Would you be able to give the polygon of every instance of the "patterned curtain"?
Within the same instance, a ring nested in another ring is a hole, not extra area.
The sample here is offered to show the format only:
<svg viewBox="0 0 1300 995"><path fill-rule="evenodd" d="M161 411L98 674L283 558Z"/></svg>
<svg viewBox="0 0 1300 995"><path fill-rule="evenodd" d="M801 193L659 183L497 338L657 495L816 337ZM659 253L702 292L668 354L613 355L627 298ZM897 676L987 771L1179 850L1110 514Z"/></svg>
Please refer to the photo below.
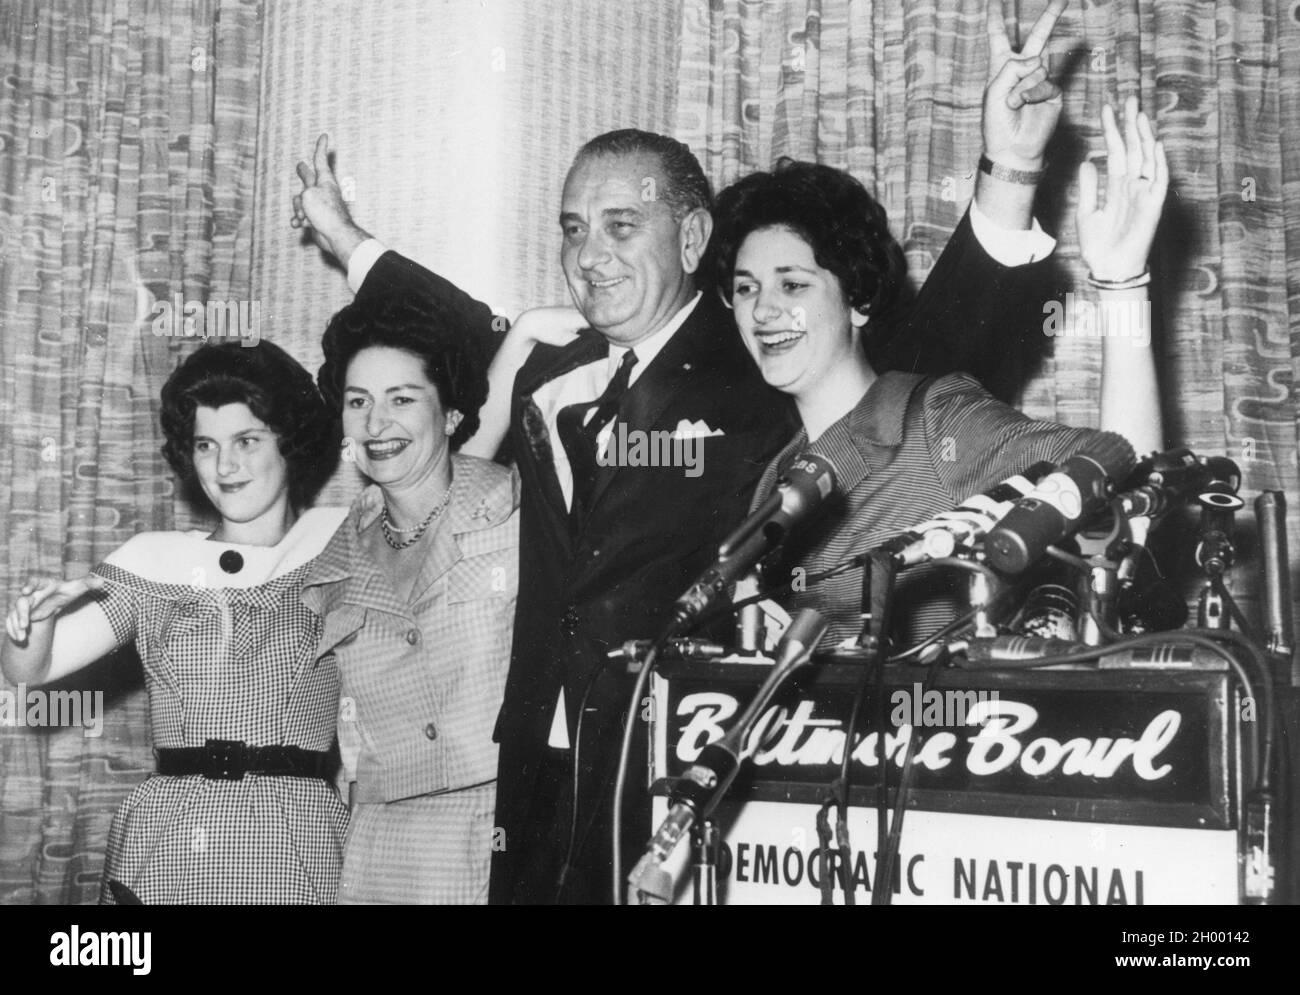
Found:
<svg viewBox="0 0 1300 995"><path fill-rule="evenodd" d="M1297 478L1297 400L1293 389L1300 350L1300 157L1282 150L1300 131L1300 8L1291 0L1090 0L1070 5L1053 34L1050 65L1065 89L1065 107L1038 216L1061 240L1057 254L1076 285L1085 287L1073 229L1074 173L1083 156L1104 150L1097 121L1101 105L1137 94L1168 149L1173 182L1154 264L1157 342L1169 443L1235 459L1244 471L1243 497L1267 488L1286 491L1292 563L1300 564L1300 490ZM987 76L984 0L684 0L676 134L700 154L712 181L721 186L784 155L845 167L874 191L886 208L918 281L929 270L970 199L980 143L980 103ZM1095 339L1055 339L1053 354L1023 393L1023 407L1032 414L1082 425L1095 424L1100 355ZM1045 0L1004 0L1009 16L1017 5L1023 34L1046 5ZM1233 578L1249 604L1257 585L1249 568Z"/></svg>
<svg viewBox="0 0 1300 995"><path fill-rule="evenodd" d="M5 605L28 576L77 576L138 531L192 526L161 453L156 401L163 381L193 341L156 333L184 331L184 323L160 324L155 302L246 301L250 275L251 207L261 41L260 0L7 0L0 15L0 439L0 599ZM0 902L80 903L95 900L109 820L121 800L152 766L145 702L136 664L117 658L78 675L69 687L106 692L102 736L86 736L82 730L0 726Z"/></svg>

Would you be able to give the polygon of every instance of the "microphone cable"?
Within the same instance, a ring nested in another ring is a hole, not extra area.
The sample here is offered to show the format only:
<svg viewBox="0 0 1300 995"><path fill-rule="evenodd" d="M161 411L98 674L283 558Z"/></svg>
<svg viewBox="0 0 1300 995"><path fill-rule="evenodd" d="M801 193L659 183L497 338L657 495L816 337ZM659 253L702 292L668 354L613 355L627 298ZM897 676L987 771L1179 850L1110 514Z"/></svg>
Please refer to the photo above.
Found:
<svg viewBox="0 0 1300 995"><path fill-rule="evenodd" d="M1147 634L1153 636L1164 636L1176 641L1182 633L1192 633L1202 638L1232 644L1250 661L1259 679L1259 696L1262 731L1254 722L1242 724L1248 745L1248 754L1257 766L1252 773L1256 790L1265 791L1270 789L1272 763L1275 745L1274 703L1275 699L1273 676L1253 627L1228 589L1221 572L1210 575L1210 584L1217 595L1222 599L1241 632L1228 629L1183 629ZM1239 682L1245 695L1253 701L1256 697L1255 685L1236 656L1220 652ZM1129 639L1110 626L1090 607L1089 614L1108 643L1104 648L1113 649L1117 644L1130 645ZM1046 551L1051 556L1076 568L1086 575L1092 569L1088 561L1050 545ZM1063 662L1072 662L1064 657L1056 656L1047 659ZM1119 518L1116 506L1116 525Z"/></svg>
<svg viewBox="0 0 1300 995"><path fill-rule="evenodd" d="M555 892L555 904L559 904L575 852L578 821L578 798L580 774L580 756L583 726L587 703L598 678L606 670L604 665L594 670L588 679L581 697L575 731L571 762L571 787L572 791L569 833L565 859L558 877Z"/></svg>
<svg viewBox="0 0 1300 995"><path fill-rule="evenodd" d="M878 853L874 869L875 888L872 893L872 905L892 905L892 884L893 870L901 845L901 833L915 771L914 762L918 737L914 728L909 736L889 827L889 836L882 853ZM922 683L922 695L933 686L947 654L939 653L931 662ZM886 888L881 889L880 883L883 879Z"/></svg>
<svg viewBox="0 0 1300 995"><path fill-rule="evenodd" d="M714 607L693 622L685 632L690 633L705 625L748 606L762 602L791 591L796 581L792 580L776 586L765 588L758 593L738 601ZM805 575L801 582L809 588L820 584L824 581L858 567L863 566L867 558L866 554L856 554L820 572Z"/></svg>
<svg viewBox="0 0 1300 995"><path fill-rule="evenodd" d="M985 669L1015 670L1032 669L1066 663L1089 663L1117 650L1134 649L1149 646L1162 646L1171 642L1180 642L1200 647L1224 660L1241 684L1248 697L1255 697L1254 685L1241 663L1230 653L1220 645L1218 641L1246 644L1244 637L1229 630L1195 629L1183 629L1128 637L1114 643L1051 656L1009 661L997 661ZM1250 752L1257 766L1254 776L1259 777L1259 749L1258 736L1253 723L1242 723L1251 742Z"/></svg>
<svg viewBox="0 0 1300 995"><path fill-rule="evenodd" d="M612 882L613 904L617 906L624 904L623 895L622 828L624 800L631 749L637 715L637 706L648 687L651 674L660 654L674 631L670 624L654 642L647 653L640 672L634 685L622 733L614 790L612 824Z"/></svg>

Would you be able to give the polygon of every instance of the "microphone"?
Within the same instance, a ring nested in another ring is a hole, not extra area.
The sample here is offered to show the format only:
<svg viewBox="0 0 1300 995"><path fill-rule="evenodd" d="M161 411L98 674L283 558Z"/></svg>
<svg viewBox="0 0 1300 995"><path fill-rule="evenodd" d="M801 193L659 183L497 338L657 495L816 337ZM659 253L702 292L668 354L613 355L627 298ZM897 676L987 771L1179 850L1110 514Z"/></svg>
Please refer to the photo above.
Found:
<svg viewBox="0 0 1300 995"><path fill-rule="evenodd" d="M1285 518L1286 514L1285 494L1280 491L1264 491L1255 499L1254 506L1260 537L1263 585L1263 614L1266 643L1269 651L1289 658L1294 648L1294 640L1291 613L1292 607Z"/></svg>
<svg viewBox="0 0 1300 995"><path fill-rule="evenodd" d="M1055 471L1047 475L1030 494L1018 500L1004 518L986 535L985 548L992 566L1005 573L1020 574L1044 554L1048 546L1070 535L1103 506L1113 492L1113 480L1126 478L1135 466L1136 460L1131 446L1121 437L1112 433L1101 433L1089 442L1087 449L1072 456Z"/></svg>
<svg viewBox="0 0 1300 995"><path fill-rule="evenodd" d="M676 602L669 632L682 631L761 558L783 542L791 528L812 515L835 488L835 469L829 459L813 453L804 453L797 458L773 491L721 545L716 560Z"/></svg>
<svg viewBox="0 0 1300 995"><path fill-rule="evenodd" d="M1016 500L1032 493L1034 486L1056 468L1052 461L1039 461L1021 474L1014 475L983 492L969 498L953 510L940 513L886 543L882 548L893 556L900 568L952 555L957 545L969 546L983 536L1007 514Z"/></svg>
<svg viewBox="0 0 1300 995"><path fill-rule="evenodd" d="M1132 478L1144 480L1142 484L1115 496L1121 511L1125 516L1155 518L1197 493L1211 488L1236 492L1240 482L1240 472L1235 463L1224 457L1197 458L1189 449L1179 448L1144 458L1137 466Z"/></svg>
<svg viewBox="0 0 1300 995"><path fill-rule="evenodd" d="M950 649L955 654L954 663L960 669L997 669L1016 664L1036 663L1078 652L1099 649L1083 643L1053 638L1033 636L1002 635L994 637L979 637L951 644ZM1215 653L1200 646L1177 642L1175 637L1166 643L1135 646L1118 646L1097 656L1096 665L1100 670L1149 669L1223 671L1226 665Z"/></svg>
<svg viewBox="0 0 1300 995"><path fill-rule="evenodd" d="M673 638L668 640L662 650L663 657L697 661L725 657L730 651L726 646L706 639L694 638ZM610 664L625 665L628 673L638 673L654 641L646 639L625 641L620 646L606 652L606 659Z"/></svg>
<svg viewBox="0 0 1300 995"><path fill-rule="evenodd" d="M1026 598L1017 629L1021 633L1027 636L1073 641L1079 637L1077 619L1080 599L1075 591L1064 584L1056 583L1054 577L1032 589Z"/></svg>
<svg viewBox="0 0 1300 995"><path fill-rule="evenodd" d="M627 879L635 891L660 891L658 884L652 889L644 888L642 882L656 880L656 871L667 859L696 820L706 818L725 795L750 752L746 748L746 741L776 692L794 672L808 663L828 624L817 612L805 608L795 618L776 649L776 659L763 684L742 714L722 738L706 747L678 781L670 796L670 811L647 845L646 851Z"/></svg>
<svg viewBox="0 0 1300 995"><path fill-rule="evenodd" d="M1245 506L1244 502L1237 494L1240 484L1240 471L1233 461L1224 457L1212 457L1205 460L1205 477L1198 482L1196 499L1201 507L1201 518L1198 531L1200 540L1196 550L1196 562L1209 575L1221 574L1232 566L1234 558L1232 536L1235 512Z"/></svg>

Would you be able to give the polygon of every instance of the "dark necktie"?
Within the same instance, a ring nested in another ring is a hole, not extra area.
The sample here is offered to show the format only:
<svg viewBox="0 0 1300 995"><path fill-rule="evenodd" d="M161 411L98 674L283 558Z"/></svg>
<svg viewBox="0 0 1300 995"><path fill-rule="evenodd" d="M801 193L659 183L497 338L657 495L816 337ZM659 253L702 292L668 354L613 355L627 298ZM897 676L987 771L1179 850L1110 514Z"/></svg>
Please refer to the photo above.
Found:
<svg viewBox="0 0 1300 995"><path fill-rule="evenodd" d="M628 389L631 371L637 360L635 351L627 350L614 376L601 396L595 401L570 405L561 409L557 417L557 430L570 462L573 479L573 497L570 516L576 520L584 511L590 498L598 471L597 454L597 439L601 432L616 416L621 402Z"/></svg>

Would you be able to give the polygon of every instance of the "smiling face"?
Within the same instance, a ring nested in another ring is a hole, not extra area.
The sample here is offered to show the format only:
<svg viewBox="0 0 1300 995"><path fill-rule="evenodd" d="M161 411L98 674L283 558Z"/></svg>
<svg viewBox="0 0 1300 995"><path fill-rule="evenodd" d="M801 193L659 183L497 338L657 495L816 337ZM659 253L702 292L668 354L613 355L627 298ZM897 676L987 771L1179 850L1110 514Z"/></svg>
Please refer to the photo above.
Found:
<svg viewBox="0 0 1300 995"><path fill-rule="evenodd" d="M838 278L816 262L811 246L799 235L784 226L758 229L747 236L738 250L732 283L732 305L742 338L767 383L797 398L813 390L841 364L862 364L856 331L866 323L866 317L850 307Z"/></svg>
<svg viewBox="0 0 1300 995"><path fill-rule="evenodd" d="M231 403L216 408L200 406L195 409L192 460L195 472L203 491L225 521L242 525L254 523L267 516L284 516L288 503L288 465L280 452L277 436L266 424L254 416L245 403Z"/></svg>
<svg viewBox="0 0 1300 995"><path fill-rule="evenodd" d="M358 351L348 365L344 380L342 430L360 471L382 487L412 485L424 479L449 459L450 447L447 426L459 423L459 413L444 411L436 386L426 377L423 360L407 350L375 345Z"/></svg>
<svg viewBox="0 0 1300 995"><path fill-rule="evenodd" d="M561 207L562 265L574 302L592 326L618 345L632 346L660 328L695 295L692 276L708 236L708 220L695 211L680 222L674 220L668 202L656 194L666 188L662 170L654 155L594 155L577 162L566 180Z"/></svg>

